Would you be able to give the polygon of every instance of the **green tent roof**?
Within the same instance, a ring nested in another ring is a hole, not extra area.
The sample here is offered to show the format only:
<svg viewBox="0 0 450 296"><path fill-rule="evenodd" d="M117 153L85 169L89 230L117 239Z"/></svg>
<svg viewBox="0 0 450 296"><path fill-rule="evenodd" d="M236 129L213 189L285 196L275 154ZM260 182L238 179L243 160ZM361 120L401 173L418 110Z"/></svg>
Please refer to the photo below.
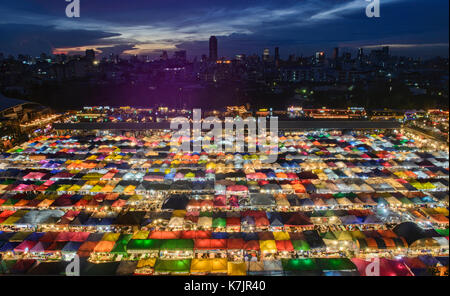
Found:
<svg viewBox="0 0 450 296"><path fill-rule="evenodd" d="M190 271L191 259L179 260L167 260L157 259L156 263L155 264L155 272L162 272L167 273L165 272L185 273L189 273Z"/></svg>
<svg viewBox="0 0 450 296"><path fill-rule="evenodd" d="M226 219L224 218L214 218L212 223L212 227L214 228L221 227L226 227Z"/></svg>
<svg viewBox="0 0 450 296"><path fill-rule="evenodd" d="M309 258L307 259L282 259L282 265L284 270L287 271L314 271L319 270L317 263L315 258Z"/></svg>
<svg viewBox="0 0 450 296"><path fill-rule="evenodd" d="M293 246L296 251L306 251L310 250L310 247L308 243L304 240L293 240L291 241Z"/></svg>
<svg viewBox="0 0 450 296"><path fill-rule="evenodd" d="M127 253L127 246L132 237L132 235L130 234L121 234L119 238L115 243L113 250L112 249L111 253Z"/></svg>
<svg viewBox="0 0 450 296"><path fill-rule="evenodd" d="M441 235L447 237L449 236L449 230L448 228L446 229L435 229L436 232Z"/></svg>
<svg viewBox="0 0 450 296"><path fill-rule="evenodd" d="M355 270L357 269L353 262L350 259L346 258L316 258L317 262L321 270L329 271L330 270Z"/></svg>
<svg viewBox="0 0 450 296"><path fill-rule="evenodd" d="M161 251L162 250L192 250L194 247L194 243L192 239L167 239L165 240L161 240L162 242L160 246Z"/></svg>
<svg viewBox="0 0 450 296"><path fill-rule="evenodd" d="M132 251L159 250L162 243L161 240L151 239L133 239L128 242L127 248L128 251Z"/></svg>

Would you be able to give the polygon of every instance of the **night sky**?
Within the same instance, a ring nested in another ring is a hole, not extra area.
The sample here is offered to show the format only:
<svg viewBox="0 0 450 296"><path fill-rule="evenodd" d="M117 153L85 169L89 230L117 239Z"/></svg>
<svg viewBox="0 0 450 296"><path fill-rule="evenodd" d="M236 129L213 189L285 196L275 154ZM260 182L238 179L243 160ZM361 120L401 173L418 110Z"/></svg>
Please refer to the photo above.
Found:
<svg viewBox="0 0 450 296"><path fill-rule="evenodd" d="M76 53L92 47L105 56L111 53L159 56L162 50L170 52L181 49L187 50L189 58L208 53L208 39L211 34L219 37L219 56L232 57L236 54L261 54L264 48L280 47L281 56L285 58L290 54L309 55L318 50L324 50L329 54L334 46L352 51L359 47L371 48L390 44L393 54L425 57L448 56L449 30L449 0L381 0L381 18L367 18L365 14L366 0L221 0L81 0L81 18L71 19L65 16L66 0L9 0L0 2L0 53L16 55L20 53L38 55L42 52L49 53Z"/></svg>

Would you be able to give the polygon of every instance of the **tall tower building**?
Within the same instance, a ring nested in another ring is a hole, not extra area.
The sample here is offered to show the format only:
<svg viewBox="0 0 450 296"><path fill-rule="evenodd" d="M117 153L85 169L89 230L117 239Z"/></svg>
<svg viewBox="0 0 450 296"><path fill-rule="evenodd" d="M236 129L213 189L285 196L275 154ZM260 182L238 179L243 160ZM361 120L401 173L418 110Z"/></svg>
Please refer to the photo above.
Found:
<svg viewBox="0 0 450 296"><path fill-rule="evenodd" d="M274 55L275 61L279 61L280 58L279 53L279 47L275 47L275 57Z"/></svg>
<svg viewBox="0 0 450 296"><path fill-rule="evenodd" d="M390 55L390 50L389 46L386 46L382 47L382 52L385 59L388 59Z"/></svg>
<svg viewBox="0 0 450 296"><path fill-rule="evenodd" d="M315 64L322 64L325 60L325 53L323 52L316 52L315 55Z"/></svg>
<svg viewBox="0 0 450 296"><path fill-rule="evenodd" d="M270 56L270 50L267 48L265 48L263 52L263 59L264 61L268 61Z"/></svg>
<svg viewBox="0 0 450 296"><path fill-rule="evenodd" d="M358 54L357 57L359 61L362 61L364 56L364 52L363 48L359 48L358 50Z"/></svg>
<svg viewBox="0 0 450 296"><path fill-rule="evenodd" d="M187 54L186 50L182 50L174 52L174 58L179 61L185 62L187 59Z"/></svg>
<svg viewBox="0 0 450 296"><path fill-rule="evenodd" d="M209 57L211 61L217 61L218 57L218 42L216 37L215 36L211 36L209 40Z"/></svg>
<svg viewBox="0 0 450 296"><path fill-rule="evenodd" d="M95 60L95 51L92 49L88 49L85 51L85 55L86 59L87 59L92 62Z"/></svg>
<svg viewBox="0 0 450 296"><path fill-rule="evenodd" d="M337 47L333 49L332 59L335 60L337 60L339 57L339 48Z"/></svg>
<svg viewBox="0 0 450 296"><path fill-rule="evenodd" d="M167 51L163 51L160 57L160 59L166 61L164 60L168 60L168 55Z"/></svg>

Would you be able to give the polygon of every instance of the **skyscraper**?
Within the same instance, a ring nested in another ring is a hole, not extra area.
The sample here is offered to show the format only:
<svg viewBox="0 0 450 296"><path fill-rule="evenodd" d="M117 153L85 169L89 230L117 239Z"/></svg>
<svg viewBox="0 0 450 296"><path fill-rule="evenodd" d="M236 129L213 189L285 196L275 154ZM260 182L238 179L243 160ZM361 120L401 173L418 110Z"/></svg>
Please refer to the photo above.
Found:
<svg viewBox="0 0 450 296"><path fill-rule="evenodd" d="M337 60L339 57L339 48L337 47L333 49L333 53L332 58L333 60Z"/></svg>
<svg viewBox="0 0 450 296"><path fill-rule="evenodd" d="M87 49L85 52L86 59L87 59L92 62L95 60L95 51L92 49Z"/></svg>
<svg viewBox="0 0 450 296"><path fill-rule="evenodd" d="M274 55L275 61L279 61L280 58L279 53L279 47L275 47L275 57Z"/></svg>
<svg viewBox="0 0 450 296"><path fill-rule="evenodd" d="M168 60L168 55L167 51L163 51L160 57L162 61L163 60Z"/></svg>
<svg viewBox="0 0 450 296"><path fill-rule="evenodd" d="M174 54L174 58L179 61L185 62L187 59L187 55L186 50L181 50L179 51L175 51Z"/></svg>
<svg viewBox="0 0 450 296"><path fill-rule="evenodd" d="M263 54L263 59L264 61L268 61L270 56L270 50L267 48L265 48Z"/></svg>
<svg viewBox="0 0 450 296"><path fill-rule="evenodd" d="M358 51L358 55L357 57L360 62L362 61L364 56L364 52L363 48L359 48Z"/></svg>
<svg viewBox="0 0 450 296"><path fill-rule="evenodd" d="M209 40L209 57L211 61L216 61L218 58L218 42L216 37L215 36L211 36Z"/></svg>
<svg viewBox="0 0 450 296"><path fill-rule="evenodd" d="M316 52L315 55L315 64L322 64L325 60L325 53L323 52Z"/></svg>

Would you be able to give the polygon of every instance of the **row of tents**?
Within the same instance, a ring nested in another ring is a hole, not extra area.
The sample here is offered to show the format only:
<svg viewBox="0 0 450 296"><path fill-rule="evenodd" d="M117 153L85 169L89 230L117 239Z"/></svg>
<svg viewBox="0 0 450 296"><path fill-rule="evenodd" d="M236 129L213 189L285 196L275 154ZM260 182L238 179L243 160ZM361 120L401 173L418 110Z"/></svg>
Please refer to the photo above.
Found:
<svg viewBox="0 0 450 296"><path fill-rule="evenodd" d="M382 207L371 210L325 210L284 212L274 211L248 210L224 212L220 211L203 210L191 208L186 212L185 208L193 207L194 203L179 197L174 197L165 201L162 207L176 209L171 211L117 211L95 212L83 210L41 209L28 210L24 209L12 209L0 211L0 226L7 227L36 227L40 226L83 227L95 227L99 228L128 226L155 227L173 230L193 229L193 228L228 231L274 229L278 230L282 229L327 226L345 227L360 226L370 226L381 229L384 223L397 224L412 221L425 225L436 225L442 228L448 227L448 209L439 207L431 208L410 209L402 212ZM197 206L205 206L200 199ZM104 203L105 206L112 203Z"/></svg>
<svg viewBox="0 0 450 296"><path fill-rule="evenodd" d="M421 256L413 258L405 257L399 260L380 259L376 273L367 268L374 260L338 258L283 259L279 260L268 260L252 262L229 262L226 258L204 259L166 260L160 259L145 259L138 261L126 261L95 264L83 259L80 260L80 275L117 275L121 276L138 275L163 275L167 274L176 275L217 274L234 276L253 275L278 275L297 276L301 275L330 276L425 276L448 274L448 257L437 257ZM0 274L29 275L65 275L68 262L38 262L34 260L27 259L21 260L0 261Z"/></svg>
<svg viewBox="0 0 450 296"><path fill-rule="evenodd" d="M392 230L364 231L331 231L320 233L316 231L288 232L281 231L273 232L252 232L234 233L203 231L156 231L140 230L130 234L124 234L111 232L101 233L79 232L0 232L0 253L14 252L18 254L27 253L53 253L57 252L68 253L75 253L83 257L89 257L91 253L110 253L123 255L157 253L161 251L225 251L230 250L259 251L263 253L296 252L321 251L330 250L335 251L342 247L348 250L358 250L367 251L404 249L417 250L423 250L440 249L448 252L448 229L424 230L415 224L406 223Z"/></svg>

